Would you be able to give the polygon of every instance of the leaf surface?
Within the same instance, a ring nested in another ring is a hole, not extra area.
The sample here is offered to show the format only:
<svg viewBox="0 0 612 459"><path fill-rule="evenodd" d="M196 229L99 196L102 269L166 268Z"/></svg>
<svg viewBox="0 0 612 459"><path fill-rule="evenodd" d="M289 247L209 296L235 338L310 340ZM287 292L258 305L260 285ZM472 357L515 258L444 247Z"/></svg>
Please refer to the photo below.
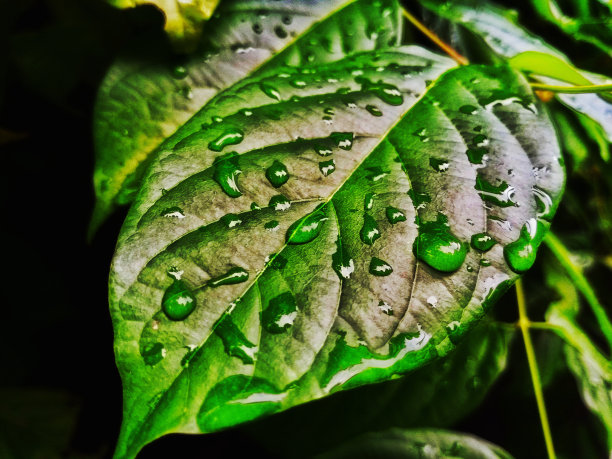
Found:
<svg viewBox="0 0 612 459"><path fill-rule="evenodd" d="M356 439L346 445L328 453L318 456L319 459L338 459L360 457L374 457L386 459L401 459L442 458L457 457L475 459L512 459L511 455L498 446L472 435L443 430L431 429L417 429L413 430L391 429L383 432L372 433Z"/></svg>
<svg viewBox="0 0 612 459"><path fill-rule="evenodd" d="M288 0L223 1L216 16L207 25L207 34L196 52L182 59L170 56L146 58L141 51L136 58L128 56L115 63L107 75L99 91L94 116L94 138L96 157L94 184L97 200L91 224L91 233L100 225L116 205L125 205L132 201L151 158L151 153L216 94L241 79L281 64L298 65L330 62L354 53L398 44L401 32L397 0L384 0L379 2L340 0L314 0L304 3Z"/></svg>
<svg viewBox="0 0 612 459"><path fill-rule="evenodd" d="M445 72L455 64L415 46L358 54L332 63L306 67L284 66L240 82L213 99L159 148L122 230L110 278L111 309L115 328L117 361L124 382L125 415L117 456L133 456L142 445L168 432L211 432L316 399L340 390L389 379L447 354L504 290L533 263L538 246L555 211L563 186L563 168L551 123L521 75L506 67L468 67Z"/></svg>

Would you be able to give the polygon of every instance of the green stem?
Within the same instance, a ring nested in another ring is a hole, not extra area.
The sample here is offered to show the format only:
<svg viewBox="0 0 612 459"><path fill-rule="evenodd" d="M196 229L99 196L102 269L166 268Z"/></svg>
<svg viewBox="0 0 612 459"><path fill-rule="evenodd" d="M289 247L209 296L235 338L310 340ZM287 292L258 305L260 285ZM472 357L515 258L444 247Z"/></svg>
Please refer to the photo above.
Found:
<svg viewBox="0 0 612 459"><path fill-rule="evenodd" d="M403 16L413 25L425 35L452 58L460 65L468 65L469 63L468 59L463 56L442 40L432 31L428 28L414 16L404 8L402 8Z"/></svg>
<svg viewBox="0 0 612 459"><path fill-rule="evenodd" d="M534 391L543 432L547 453L549 459L556 459L551 432L545 405L541 381L537 365L534 349L529 332L530 322L527 315L526 308L526 303L520 277L516 283L516 291L519 316L518 324L523 336Z"/></svg>
<svg viewBox="0 0 612 459"><path fill-rule="evenodd" d="M607 316L604 308L598 300L596 294L583 274L581 269L571 260L570 253L560 240L550 231L544 241L548 247L563 267L574 284L584 297L594 314L602 332L608 343L610 351L612 353L612 324Z"/></svg>
<svg viewBox="0 0 612 459"><path fill-rule="evenodd" d="M612 84L596 85L586 85L568 86L550 85L541 83L537 83L531 82L530 86L535 89L551 91L551 92L568 93L590 93L607 92L612 91Z"/></svg>

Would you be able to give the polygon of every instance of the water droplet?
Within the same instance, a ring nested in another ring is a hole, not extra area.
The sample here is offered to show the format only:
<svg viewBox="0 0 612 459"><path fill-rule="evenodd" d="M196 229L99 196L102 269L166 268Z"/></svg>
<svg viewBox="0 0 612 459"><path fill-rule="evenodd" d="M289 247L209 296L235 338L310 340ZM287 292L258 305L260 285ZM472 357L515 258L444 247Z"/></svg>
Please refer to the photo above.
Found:
<svg viewBox="0 0 612 459"><path fill-rule="evenodd" d="M335 142L338 147L344 150L351 150L353 144L354 136L353 132L334 132L330 134L330 138Z"/></svg>
<svg viewBox="0 0 612 459"><path fill-rule="evenodd" d="M228 228L232 228L237 226L241 224L242 222L241 218L237 215L235 214L229 213L221 217L220 221L225 224Z"/></svg>
<svg viewBox="0 0 612 459"><path fill-rule="evenodd" d="M192 313L196 306L196 301L195 296L183 280L175 277L172 283L165 291L162 300L161 306L163 311L169 319L176 321L184 320L186 318Z"/></svg>
<svg viewBox="0 0 612 459"><path fill-rule="evenodd" d="M386 215L388 220L391 224L395 224L401 222L406 221L407 219L404 213L400 210L394 207L390 206L389 205L386 209Z"/></svg>
<svg viewBox="0 0 612 459"><path fill-rule="evenodd" d="M486 148L480 147L476 147L474 148L470 148L466 150L466 154L470 163L473 164L483 164L483 159L488 152Z"/></svg>
<svg viewBox="0 0 612 459"><path fill-rule="evenodd" d="M383 114L376 106L372 105L366 105L366 109L372 116L381 117Z"/></svg>
<svg viewBox="0 0 612 459"><path fill-rule="evenodd" d="M476 179L476 183L474 188L480 192L479 194L483 200L501 207L517 206L517 204L514 200L515 188L509 185L504 181L497 186L493 185L478 175Z"/></svg>
<svg viewBox="0 0 612 459"><path fill-rule="evenodd" d="M304 80L297 78L296 78L289 81L290 85L296 88L302 88L306 86L307 86L306 80L305 82Z"/></svg>
<svg viewBox="0 0 612 459"><path fill-rule="evenodd" d="M154 343L149 343L140 350L140 353L146 365L152 366L160 362L165 356L167 351L161 343L158 342Z"/></svg>
<svg viewBox="0 0 612 459"><path fill-rule="evenodd" d="M276 188L277 188L283 185L287 182L289 178L289 174L287 169L285 165L276 159L271 166L266 169L266 177L271 184Z"/></svg>
<svg viewBox="0 0 612 459"><path fill-rule="evenodd" d="M271 232L275 232L276 231L280 228L280 224L278 221L274 220L267 222L264 224L264 228L269 231Z"/></svg>
<svg viewBox="0 0 612 459"><path fill-rule="evenodd" d="M364 210L368 211L372 209L374 201L374 197L377 195L374 193L368 193L365 195L364 202Z"/></svg>
<svg viewBox="0 0 612 459"><path fill-rule="evenodd" d="M488 137L483 134L478 134L473 138L473 142L476 146L481 147L487 146L489 143Z"/></svg>
<svg viewBox="0 0 612 459"><path fill-rule="evenodd" d="M283 27L279 26L276 26L274 29L276 36L282 39L286 38L288 35L286 31Z"/></svg>
<svg viewBox="0 0 612 459"><path fill-rule="evenodd" d="M426 301L429 305L435 308L436 307L437 307L438 300L437 297L433 296L429 296Z"/></svg>
<svg viewBox="0 0 612 459"><path fill-rule="evenodd" d="M536 250L546 231L546 227L542 221L536 221L536 219L529 219L522 228L518 239L504 247L504 256L510 268L515 272L519 274L526 272L534 264L536 257Z"/></svg>
<svg viewBox="0 0 612 459"><path fill-rule="evenodd" d="M298 310L296 300L291 292L284 292L270 300L266 309L263 310L262 315L262 326L268 332L276 334L284 332L292 326L297 316Z"/></svg>
<svg viewBox="0 0 612 459"><path fill-rule="evenodd" d="M451 272L457 270L463 263L466 257L468 249L467 244L462 243L449 229L447 217L439 213L436 221L428 222L422 222L419 228L419 234L415 240L413 246L413 250L417 258L438 271L445 272Z"/></svg>
<svg viewBox="0 0 612 459"><path fill-rule="evenodd" d="M188 73L186 68L184 66L178 65L179 66L175 66L172 70L172 74L174 78L178 79L182 79L186 77Z"/></svg>
<svg viewBox="0 0 612 459"><path fill-rule="evenodd" d="M366 213L364 216L364 222L362 227L360 231L360 237L363 243L368 245L372 245L375 241L381 237L379 228L376 221L373 217Z"/></svg>
<svg viewBox="0 0 612 459"><path fill-rule="evenodd" d="M486 233L480 233L474 234L471 238L471 245L473 248L482 252L485 252L491 249L497 242L496 240Z"/></svg>
<svg viewBox="0 0 612 459"><path fill-rule="evenodd" d="M263 31L263 27L258 23L254 23L252 27L253 31L257 34L261 34Z"/></svg>
<svg viewBox="0 0 612 459"><path fill-rule="evenodd" d="M537 211L537 217L547 220L551 219L554 212L553 211L554 209L552 199L546 192L541 189L537 187L533 187L532 190L534 197L536 201Z"/></svg>
<svg viewBox="0 0 612 459"><path fill-rule="evenodd" d="M291 205L291 202L283 195L278 194L272 197L269 202L269 207L272 207L274 210L279 211L285 211L289 209Z"/></svg>
<svg viewBox="0 0 612 459"><path fill-rule="evenodd" d="M374 182L377 182L384 178L385 176L389 175L389 171L384 170L379 166L372 166L374 167L369 167L365 169L369 172L366 178Z"/></svg>
<svg viewBox="0 0 612 459"><path fill-rule="evenodd" d="M218 152L222 151L224 147L228 145L232 145L239 144L244 138L244 134L241 130L234 128L226 130L214 140L209 143L208 146L209 149Z"/></svg>
<svg viewBox="0 0 612 459"><path fill-rule="evenodd" d="M476 107L472 105L464 105L460 107L459 111L464 114L470 115L474 115L477 111L477 107Z"/></svg>
<svg viewBox="0 0 612 459"><path fill-rule="evenodd" d="M237 185L237 177L241 172L238 162L239 156L234 152L232 152L215 159L213 177L227 195L233 198L240 197L242 194Z"/></svg>
<svg viewBox="0 0 612 459"><path fill-rule="evenodd" d="M328 107L324 109L324 114L329 115L334 115L334 109L330 107Z"/></svg>
<svg viewBox="0 0 612 459"><path fill-rule="evenodd" d="M430 157L430 158L429 162L431 167L437 172L445 172L448 170L449 166L449 162L445 160L437 159L439 158Z"/></svg>
<svg viewBox="0 0 612 459"><path fill-rule="evenodd" d="M335 161L336 160L332 159L331 160L319 162L319 168L321 172L324 176L328 176L334 172L336 170Z"/></svg>
<svg viewBox="0 0 612 459"><path fill-rule="evenodd" d="M412 134L417 137L423 142L427 142L429 141L429 137L426 135L427 131L426 128L421 128L416 130L412 133Z"/></svg>
<svg viewBox="0 0 612 459"><path fill-rule="evenodd" d="M245 364L253 364L255 359L255 354L257 351L257 347L247 339L234 322L230 314L224 313L214 327L214 332L222 341L226 353L230 356L237 357Z"/></svg>
<svg viewBox="0 0 612 459"><path fill-rule="evenodd" d="M286 15L282 17L282 23L286 25L290 25L292 22L292 18L290 16Z"/></svg>
<svg viewBox="0 0 612 459"><path fill-rule="evenodd" d="M341 280L344 279L349 279L355 268L353 259L351 259L343 248L339 235L336 241L337 250L332 256L332 267L337 274Z"/></svg>
<svg viewBox="0 0 612 459"><path fill-rule="evenodd" d="M387 315L392 316L393 316L393 312L394 314L392 307L384 301L382 300L380 300L378 304L378 307L380 311Z"/></svg>
<svg viewBox="0 0 612 459"><path fill-rule="evenodd" d="M180 220L186 217L182 210L178 207L172 207L166 209L162 211L162 215L165 217L170 218L175 218Z"/></svg>
<svg viewBox="0 0 612 459"><path fill-rule="evenodd" d="M256 202L252 202L250 206L250 208L252 211L261 210L261 208Z"/></svg>
<svg viewBox="0 0 612 459"><path fill-rule="evenodd" d="M389 264L382 260L376 257L372 257L369 267L370 274L377 276L388 276L393 272L393 268Z"/></svg>
<svg viewBox="0 0 612 459"><path fill-rule="evenodd" d="M261 83L260 82L259 87L264 94L273 99L279 101L281 100L281 97L279 91L274 87L266 83Z"/></svg>
<svg viewBox="0 0 612 459"><path fill-rule="evenodd" d="M193 358L198 350L198 347L195 345L191 345L187 346L187 351L183 357L180 362L182 367L188 367L190 362Z"/></svg>
<svg viewBox="0 0 612 459"><path fill-rule="evenodd" d="M425 193L421 193L417 192L413 189L410 189L407 193L411 199L416 209L418 210L424 207L427 203L431 202L430 196Z"/></svg>
<svg viewBox="0 0 612 459"><path fill-rule="evenodd" d="M252 116L253 112L251 110L245 109L241 109L239 112L243 115L248 117L251 116Z"/></svg>
<svg viewBox="0 0 612 459"><path fill-rule="evenodd" d="M322 142L318 142L314 144L314 149L317 154L321 156L328 156L332 154L333 150L326 144Z"/></svg>
<svg viewBox="0 0 612 459"><path fill-rule="evenodd" d="M233 267L224 274L208 281L207 285L211 287L216 287L241 283L246 281L249 277L249 273L244 268L240 267Z"/></svg>
<svg viewBox="0 0 612 459"><path fill-rule="evenodd" d="M327 220L324 213L320 210L318 210L295 222L288 228L286 235L287 242L291 244L301 244L310 242L316 238L319 235L323 222Z"/></svg>
<svg viewBox="0 0 612 459"><path fill-rule="evenodd" d="M486 258L482 258L480 261L480 265L484 267L487 267L491 265L491 262L487 259Z"/></svg>
<svg viewBox="0 0 612 459"><path fill-rule="evenodd" d="M365 92L373 94L384 102L390 105L397 106L401 105L403 103L404 99L402 94L396 86L380 81L375 83L362 76L359 76L354 79L359 84L361 84L361 90Z"/></svg>

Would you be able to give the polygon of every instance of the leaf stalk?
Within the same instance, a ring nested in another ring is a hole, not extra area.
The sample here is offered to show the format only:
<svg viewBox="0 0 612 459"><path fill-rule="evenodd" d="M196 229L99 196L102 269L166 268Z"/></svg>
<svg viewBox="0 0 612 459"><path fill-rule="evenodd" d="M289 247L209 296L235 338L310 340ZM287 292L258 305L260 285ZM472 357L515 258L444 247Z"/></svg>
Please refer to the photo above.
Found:
<svg viewBox="0 0 612 459"><path fill-rule="evenodd" d="M535 89L561 93L573 93L577 94L584 93L593 93L608 92L612 91L612 84L596 85L577 85L573 86L557 85L550 85L541 83L531 82L530 86Z"/></svg>

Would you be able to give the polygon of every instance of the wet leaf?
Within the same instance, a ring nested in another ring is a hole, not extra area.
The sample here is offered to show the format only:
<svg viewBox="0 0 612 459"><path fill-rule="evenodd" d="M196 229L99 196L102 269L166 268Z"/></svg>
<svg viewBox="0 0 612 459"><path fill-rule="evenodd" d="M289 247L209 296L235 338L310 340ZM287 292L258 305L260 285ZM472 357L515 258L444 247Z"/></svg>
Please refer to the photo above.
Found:
<svg viewBox="0 0 612 459"><path fill-rule="evenodd" d="M512 282L533 263L538 246L555 211L563 186L564 174L552 124L521 75L507 67L472 66L448 71L453 62L413 46L361 53L331 63L280 67L241 81L210 101L157 151L121 233L110 279L111 309L115 328L117 361L125 386L125 419L116 455L130 458L146 443L168 432L213 432L353 387L388 380L448 354ZM186 318L169 317L161 307L168 288L197 303ZM276 187L265 174L276 161L285 166L289 179ZM484 232L497 242L487 250L470 250L471 236ZM238 269L247 273L237 282L212 288L210 281ZM406 220L389 221L388 207L402 211ZM472 149L484 150L480 155L470 155Z"/></svg>
<svg viewBox="0 0 612 459"><path fill-rule="evenodd" d="M351 441L344 446L316 457L320 459L347 459L357 457L363 458L400 459L408 459L457 457L475 459L512 459L511 455L498 446L472 435L437 429L418 429L412 430L392 429L387 431L369 434Z"/></svg>
<svg viewBox="0 0 612 459"><path fill-rule="evenodd" d="M397 0L386 0L379 2L339 0L316 0L305 5L287 0L270 3L262 0L238 1L223 1L214 17L206 25L207 32L197 51L182 59L167 57L144 58L141 51L137 58L129 56L117 61L108 73L99 91L94 116L94 139L96 154L94 185L97 201L91 223L90 236L116 206L129 204L133 199L151 159L151 153L217 93L253 73L261 74L282 64L299 65L330 62L356 52L376 49L398 43L401 33ZM301 80L296 77L291 81L298 85Z"/></svg>

